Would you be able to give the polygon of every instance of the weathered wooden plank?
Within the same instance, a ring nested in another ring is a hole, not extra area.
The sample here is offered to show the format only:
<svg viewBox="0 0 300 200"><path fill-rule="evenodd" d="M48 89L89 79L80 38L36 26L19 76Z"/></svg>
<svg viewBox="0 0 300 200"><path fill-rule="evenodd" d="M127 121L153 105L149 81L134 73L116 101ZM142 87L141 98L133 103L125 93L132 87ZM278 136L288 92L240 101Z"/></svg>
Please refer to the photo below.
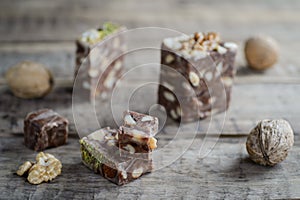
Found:
<svg viewBox="0 0 300 200"><path fill-rule="evenodd" d="M274 167L265 167L256 165L249 160L245 148L245 138L220 138L218 142L210 153L205 158L199 159L199 143L202 140L195 140L194 144L179 158L170 165L145 176L127 185L120 187L114 185L103 178L87 169L81 162L78 139L70 139L67 145L45 151L55 155L63 162L63 174L50 183L45 183L38 186L30 185L25 179L14 174L18 166L24 161L33 159L36 153L28 149L24 146L22 137L8 136L0 139L0 199L36 199L53 198L84 199L88 198L141 199L163 198L174 199L198 199L251 198L257 199L264 198L270 199L271 198L299 198L300 194L298 188L300 181L300 176L298 168L299 164L299 153L300 149L299 136L296 137L296 142L287 159L280 164ZM177 149L165 149L168 153L166 156L173 154ZM188 143L192 140L180 140L180 144Z"/></svg>
<svg viewBox="0 0 300 200"><path fill-rule="evenodd" d="M299 114L300 88L300 84L242 84L240 85L235 85L233 89L232 101L229 109L225 115L221 114L214 116L212 120L208 119L200 121L199 133L206 133L210 124L209 134L210 133L219 135L221 131L225 135L244 135L248 133L250 129L254 127L258 121L267 118L283 118L291 122L296 134L300 134ZM57 89L43 99L31 100L25 100L14 97L10 92L4 88L1 92L0 107L0 112L1 122L0 131L8 133L22 133L22 128L23 120L27 113L37 109L47 107L56 110L71 121L71 130L75 128L73 119L72 106L72 95L71 90L63 88ZM114 119L118 121L123 110L127 109L128 95L127 93L139 85L138 81L136 84L124 84L117 90L122 93L116 93L117 98L112 101L112 106L110 101L103 103L96 104L96 110L99 121L102 126L110 125L111 126L115 125ZM148 112L156 102L156 85L150 85L149 87L140 89L134 95L129 102L130 109L136 110L142 112ZM171 121L167 121L166 132L177 132L177 124ZM81 123L85 124L93 121L93 113L85 113ZM195 124L188 124L183 127L183 132L192 133L195 129ZM76 104L76 108L80 108L79 110L87 110L89 104ZM114 113L118 119L113 118ZM90 128L86 124L86 128Z"/></svg>
<svg viewBox="0 0 300 200"><path fill-rule="evenodd" d="M0 77L4 77L5 72L12 66L20 62L25 60L29 60L33 61L40 62L47 66L55 77L60 77L69 78L73 76L74 69L75 65L75 43L66 42L68 43L61 42L59 43L19 43L5 44L1 45L0 50L0 57L1 61L0 68Z"/></svg>
<svg viewBox="0 0 300 200"><path fill-rule="evenodd" d="M94 0L90 1L78 0L71 2L67 0L59 1L42 1L32 0L24 2L20 0L15 1L1 0L0 19L1 28L0 33L2 41L21 40L72 40L82 31L90 26L94 26L106 20L112 20L126 25L131 28L145 26L160 26L172 28L186 32L193 32L197 29L206 30L219 30L232 39L241 39L254 32L263 32L272 34L279 39L290 41L292 38L298 39L299 27L293 24L299 22L299 11L300 4L296 1L285 1L284 6L282 1L272 1L272 6L268 3L260 1L255 1L250 3L246 1L224 1L221 3L218 1L189 1L169 0L161 2L157 1L152 2L124 1L98 1Z"/></svg>
<svg viewBox="0 0 300 200"><path fill-rule="evenodd" d="M10 67L19 62L25 60L30 60L40 62L46 65L54 75L55 79L62 79L64 80L69 79L71 84L74 72L75 50L75 42L35 43L22 43L7 43L0 46L0 84L4 83L3 78L5 73ZM236 83L296 83L300 83L299 73L300 75L300 60L296 54L297 51L282 52L281 60L272 68L263 72L258 72L247 68L244 57L242 43L239 41L240 48L237 55L236 62L237 72ZM147 53L145 49L137 52L126 55L127 62L126 69L128 70L140 65L150 63L160 63L159 50L149 50ZM138 79L153 79L153 77L158 76L159 68L153 68L153 70L138 71L138 75L131 76L134 83ZM136 41L131 38L128 44L141 43L136 46L142 46L142 43L138 40ZM156 45L151 45L154 47L159 48L159 41ZM132 73L137 73L133 70Z"/></svg>

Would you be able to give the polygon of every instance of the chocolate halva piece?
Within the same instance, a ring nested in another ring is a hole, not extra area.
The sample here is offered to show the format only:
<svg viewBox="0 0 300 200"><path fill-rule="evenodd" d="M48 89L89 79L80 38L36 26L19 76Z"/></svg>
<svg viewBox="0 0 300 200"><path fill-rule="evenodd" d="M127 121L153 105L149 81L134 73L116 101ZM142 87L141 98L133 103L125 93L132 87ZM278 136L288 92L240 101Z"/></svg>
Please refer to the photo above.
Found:
<svg viewBox="0 0 300 200"><path fill-rule="evenodd" d="M132 111L125 111L124 114L124 120L123 118L124 124L120 127L119 138L119 144L120 148L126 150L132 154L135 153L148 153L157 147L157 141L154 136L158 133L158 118L152 116L139 113Z"/></svg>
<svg viewBox="0 0 300 200"><path fill-rule="evenodd" d="M67 140L68 136L68 120L52 110L48 109L43 109L33 112L29 113L26 117L24 121L24 142L27 147L36 151L40 151L45 149L49 147L56 147L65 144Z"/></svg>
<svg viewBox="0 0 300 200"><path fill-rule="evenodd" d="M95 172L99 174L110 181L118 185L122 185L134 180L138 178L144 174L151 171L152 167L152 161L147 159L143 159L131 156L126 156L126 154L121 154L118 145L118 130L114 129L107 128L103 128L85 137L80 140L81 148L82 160L84 164Z"/></svg>
<svg viewBox="0 0 300 200"><path fill-rule="evenodd" d="M124 150L128 151L130 154L141 153L148 153L157 148L157 142L156 138L152 135L150 134L134 128L130 128L123 126L120 127L119 140L119 147Z"/></svg>
<svg viewBox="0 0 300 200"><path fill-rule="evenodd" d="M122 73L123 65L123 56L122 56L126 49L124 39L120 33L127 28L110 23L105 23L102 28L94 29L89 30L83 33L81 37L76 40L76 59L75 76L76 86L81 92L82 96L87 96L91 100L97 97L103 100L107 100L111 92Z"/></svg>
<svg viewBox="0 0 300 200"><path fill-rule="evenodd" d="M150 134L151 135L156 135L158 131L158 118L153 116L147 115L132 111L131 111L128 110L123 113L123 126L130 128L132 128L143 131Z"/></svg>
<svg viewBox="0 0 300 200"><path fill-rule="evenodd" d="M160 84L158 92L158 103L164 106L169 116L175 120L185 122L190 122L207 117L213 114L225 111L229 105L233 80L236 70L234 67L234 62L237 49L237 44L222 41L217 33L204 33L198 32L193 35L186 35L178 37L165 39L162 44L161 51L161 63Z"/></svg>

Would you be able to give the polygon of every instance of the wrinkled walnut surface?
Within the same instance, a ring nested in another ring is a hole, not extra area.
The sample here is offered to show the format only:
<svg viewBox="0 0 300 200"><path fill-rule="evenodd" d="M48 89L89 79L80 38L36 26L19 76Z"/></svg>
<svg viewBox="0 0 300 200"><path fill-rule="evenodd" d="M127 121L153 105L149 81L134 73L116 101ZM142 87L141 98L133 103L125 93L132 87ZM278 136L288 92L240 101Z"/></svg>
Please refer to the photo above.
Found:
<svg viewBox="0 0 300 200"><path fill-rule="evenodd" d="M283 120L262 120L250 133L247 139L246 147L251 159L255 162L262 165L266 165L273 166L278 163L282 161L287 157L289 149L293 146L294 140L294 136L293 131L290 125L287 121Z"/></svg>

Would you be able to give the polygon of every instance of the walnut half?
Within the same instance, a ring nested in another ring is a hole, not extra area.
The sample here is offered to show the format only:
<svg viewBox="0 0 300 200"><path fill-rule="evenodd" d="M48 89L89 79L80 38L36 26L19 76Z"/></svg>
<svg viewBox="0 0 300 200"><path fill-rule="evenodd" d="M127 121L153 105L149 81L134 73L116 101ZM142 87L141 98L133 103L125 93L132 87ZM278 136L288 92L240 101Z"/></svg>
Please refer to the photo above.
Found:
<svg viewBox="0 0 300 200"><path fill-rule="evenodd" d="M21 176L26 172L28 171L28 175L27 180L32 184L39 184L43 182L47 182L52 180L57 176L61 174L62 165L60 161L52 155L47 153L40 152L36 157L36 163L33 165L28 161L21 165L17 173L17 174Z"/></svg>

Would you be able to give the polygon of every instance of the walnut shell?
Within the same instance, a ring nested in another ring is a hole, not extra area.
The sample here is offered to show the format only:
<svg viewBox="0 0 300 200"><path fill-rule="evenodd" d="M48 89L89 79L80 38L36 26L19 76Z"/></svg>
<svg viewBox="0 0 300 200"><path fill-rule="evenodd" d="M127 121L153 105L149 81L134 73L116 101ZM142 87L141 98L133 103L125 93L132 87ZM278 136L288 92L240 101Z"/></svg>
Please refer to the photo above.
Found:
<svg viewBox="0 0 300 200"><path fill-rule="evenodd" d="M15 96L26 99L43 97L50 92L53 86L53 79L51 74L49 70L42 64L30 61L23 61L12 67L7 71L6 75L6 79L7 83Z"/></svg>
<svg viewBox="0 0 300 200"><path fill-rule="evenodd" d="M246 147L251 159L255 162L262 165L266 165L273 166L278 163L282 161L287 157L289 149L293 146L294 140L294 136L293 131L290 125L287 121L283 120L262 120L250 133L247 139Z"/></svg>
<svg viewBox="0 0 300 200"><path fill-rule="evenodd" d="M268 36L258 36L250 38L246 41L245 48L245 53L246 59L250 68L258 70L263 70L271 67L277 62L279 55L279 48L277 43L272 37Z"/></svg>

